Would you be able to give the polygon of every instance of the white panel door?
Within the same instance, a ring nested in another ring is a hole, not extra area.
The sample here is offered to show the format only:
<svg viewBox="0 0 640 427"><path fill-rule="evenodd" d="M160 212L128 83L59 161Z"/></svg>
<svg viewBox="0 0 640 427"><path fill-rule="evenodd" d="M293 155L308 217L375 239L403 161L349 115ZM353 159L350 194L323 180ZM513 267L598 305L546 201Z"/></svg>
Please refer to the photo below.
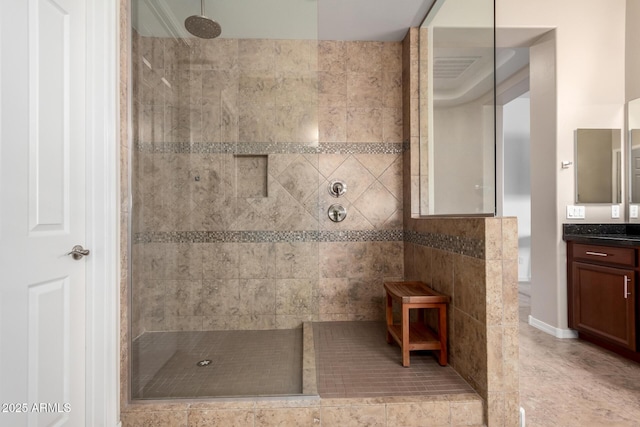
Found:
<svg viewBox="0 0 640 427"><path fill-rule="evenodd" d="M1 0L0 6L0 341L0 426L85 426L85 267L87 256L77 261L68 255L74 245L85 245L85 33L85 0Z"/></svg>

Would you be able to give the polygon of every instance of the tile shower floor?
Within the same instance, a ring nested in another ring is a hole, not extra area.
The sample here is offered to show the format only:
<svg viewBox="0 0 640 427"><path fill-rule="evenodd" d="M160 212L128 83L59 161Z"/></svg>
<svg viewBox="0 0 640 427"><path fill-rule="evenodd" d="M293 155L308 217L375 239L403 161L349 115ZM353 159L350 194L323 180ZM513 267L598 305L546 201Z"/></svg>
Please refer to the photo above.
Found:
<svg viewBox="0 0 640 427"><path fill-rule="evenodd" d="M134 341L132 356L132 394L134 399L146 399L294 395L302 393L302 329L286 330L246 331L168 332L153 332L144 334ZM410 368L401 367L401 354L398 346L386 344L384 322L320 322L313 324L318 393L322 398L409 396L431 396L449 394L475 393L471 387L450 367L440 367L431 352L412 352ZM196 364L202 360L212 360L209 364L202 367Z"/></svg>
<svg viewBox="0 0 640 427"><path fill-rule="evenodd" d="M302 390L302 329L246 331L203 331L155 332L145 333L134 341L132 349L132 398L145 399L285 395L300 394ZM212 361L204 366L198 365L199 361Z"/></svg>
<svg viewBox="0 0 640 427"><path fill-rule="evenodd" d="M441 367L431 352L411 352L410 367L404 368L401 364L401 352L399 346L386 344L386 328L383 322L322 322L313 324L319 395L324 398L402 396L428 396L467 393L476 393L450 366Z"/></svg>

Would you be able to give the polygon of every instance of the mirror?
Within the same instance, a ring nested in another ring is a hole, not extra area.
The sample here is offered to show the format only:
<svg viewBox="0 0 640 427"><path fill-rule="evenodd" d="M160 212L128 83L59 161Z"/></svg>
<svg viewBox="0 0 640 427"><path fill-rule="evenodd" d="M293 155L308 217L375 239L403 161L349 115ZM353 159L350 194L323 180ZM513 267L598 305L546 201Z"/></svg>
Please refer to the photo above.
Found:
<svg viewBox="0 0 640 427"><path fill-rule="evenodd" d="M421 64L427 64L427 71L421 71L420 82L420 215L495 214L495 73L494 0L479 0L472 2L464 0L436 0L420 30Z"/></svg>
<svg viewBox="0 0 640 427"><path fill-rule="evenodd" d="M629 155L630 197L630 203L636 204L640 203L640 98L628 102L628 127Z"/></svg>
<svg viewBox="0 0 640 427"><path fill-rule="evenodd" d="M621 203L621 131L617 129L577 129L575 143L576 203L584 204L603 203Z"/></svg>

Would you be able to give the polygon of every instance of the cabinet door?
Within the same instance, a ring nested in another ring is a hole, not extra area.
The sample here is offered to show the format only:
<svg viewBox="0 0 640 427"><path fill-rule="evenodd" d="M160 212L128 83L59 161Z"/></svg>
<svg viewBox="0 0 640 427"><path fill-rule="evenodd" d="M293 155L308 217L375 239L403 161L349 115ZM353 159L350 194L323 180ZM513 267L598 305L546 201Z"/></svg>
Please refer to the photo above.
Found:
<svg viewBox="0 0 640 427"><path fill-rule="evenodd" d="M635 321L635 274L633 270L623 269L573 262L573 280L574 326L579 331L594 335L632 350L636 350Z"/></svg>

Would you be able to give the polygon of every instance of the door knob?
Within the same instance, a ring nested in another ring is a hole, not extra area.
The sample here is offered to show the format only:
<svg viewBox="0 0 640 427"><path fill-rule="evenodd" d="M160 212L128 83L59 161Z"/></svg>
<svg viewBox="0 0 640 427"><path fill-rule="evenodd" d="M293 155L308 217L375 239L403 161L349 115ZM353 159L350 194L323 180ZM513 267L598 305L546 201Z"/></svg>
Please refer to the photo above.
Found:
<svg viewBox="0 0 640 427"><path fill-rule="evenodd" d="M87 256L90 254L90 250L86 249L84 249L81 245L77 245L72 248L72 250L66 255L71 255L75 260L79 260L85 256Z"/></svg>

